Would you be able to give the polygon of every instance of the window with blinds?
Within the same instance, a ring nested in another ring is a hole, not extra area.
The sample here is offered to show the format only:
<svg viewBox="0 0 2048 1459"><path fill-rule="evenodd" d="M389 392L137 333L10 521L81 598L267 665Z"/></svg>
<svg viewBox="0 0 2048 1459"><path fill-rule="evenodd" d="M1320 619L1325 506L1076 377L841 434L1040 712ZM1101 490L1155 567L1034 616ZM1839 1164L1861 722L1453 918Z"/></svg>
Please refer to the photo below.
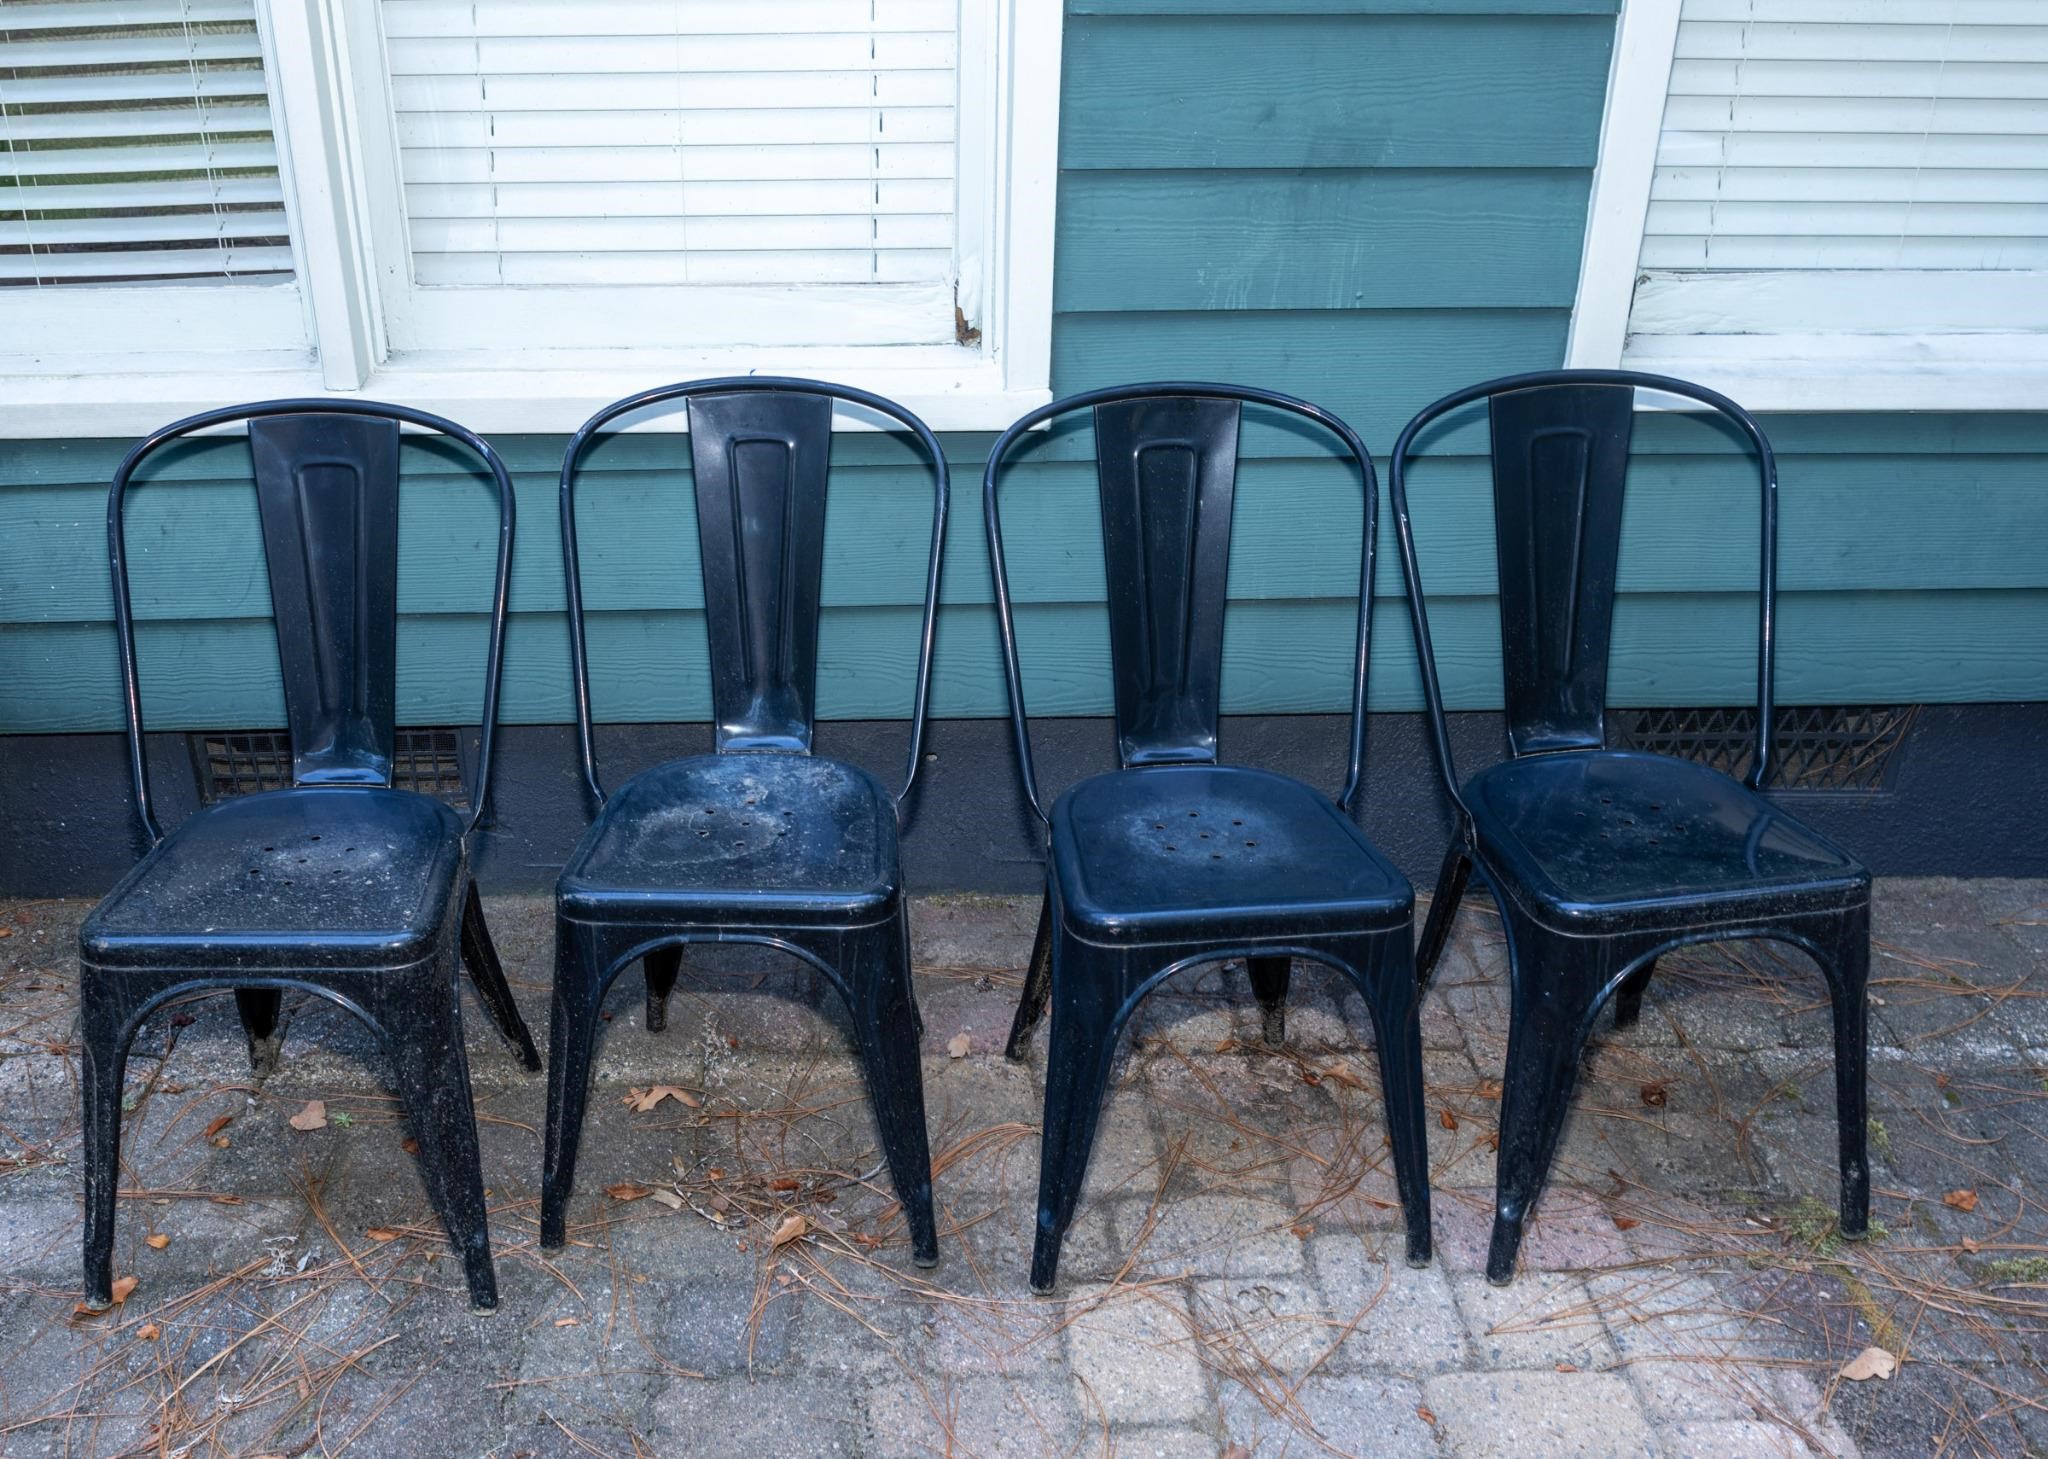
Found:
<svg viewBox="0 0 2048 1459"><path fill-rule="evenodd" d="M955 273L959 0L507 0L380 0L413 282L416 286L941 285Z"/></svg>
<svg viewBox="0 0 2048 1459"><path fill-rule="evenodd" d="M253 0L0 0L0 286L130 285L152 282L275 283L290 280L293 265Z"/></svg>
<svg viewBox="0 0 2048 1459"><path fill-rule="evenodd" d="M1641 254L1643 270L2035 270L2048 268L2048 4L2041 0L1684 0Z"/></svg>

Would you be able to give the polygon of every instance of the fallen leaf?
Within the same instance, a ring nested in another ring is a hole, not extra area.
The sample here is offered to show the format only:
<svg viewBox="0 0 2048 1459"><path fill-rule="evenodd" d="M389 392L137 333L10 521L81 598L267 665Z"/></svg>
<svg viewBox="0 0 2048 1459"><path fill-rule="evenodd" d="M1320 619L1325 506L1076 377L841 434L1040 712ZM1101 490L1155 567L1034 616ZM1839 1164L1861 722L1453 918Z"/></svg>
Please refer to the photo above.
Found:
<svg viewBox="0 0 2048 1459"><path fill-rule="evenodd" d="M216 1136L211 1142L216 1148L223 1149L228 1149L231 1145L231 1138L225 1135Z"/></svg>
<svg viewBox="0 0 2048 1459"><path fill-rule="evenodd" d="M113 1302L118 1305L124 1303L139 1284L139 1279L132 1275L119 1278L112 1283L111 1294Z"/></svg>
<svg viewBox="0 0 2048 1459"><path fill-rule="evenodd" d="M947 1051L950 1058L957 1059L964 1058L970 1053L972 1045L971 1037L967 1033L963 1032L954 1036L947 1044Z"/></svg>
<svg viewBox="0 0 2048 1459"><path fill-rule="evenodd" d="M1306 1223L1298 1223L1290 1226L1289 1231L1298 1239L1306 1240L1314 1231L1314 1226Z"/></svg>
<svg viewBox="0 0 2048 1459"><path fill-rule="evenodd" d="M650 1196L658 1203L672 1210L680 1210L684 1204L682 1197L673 1190L666 1188L656 1188L650 1191Z"/></svg>
<svg viewBox="0 0 2048 1459"><path fill-rule="evenodd" d="M1305 1069L1299 1072L1302 1082L1311 1086L1320 1086L1323 1076L1315 1071Z"/></svg>
<svg viewBox="0 0 2048 1459"><path fill-rule="evenodd" d="M1233 1443L1222 1452L1221 1459L1251 1459L1250 1451L1241 1445Z"/></svg>
<svg viewBox="0 0 2048 1459"><path fill-rule="evenodd" d="M1668 1094L1663 1082L1650 1082L1642 1085L1639 1092L1641 1101L1645 1106L1661 1108L1668 1104Z"/></svg>
<svg viewBox="0 0 2048 1459"><path fill-rule="evenodd" d="M1637 1228L1640 1224L1638 1219L1622 1216L1615 1216L1612 1221L1616 1229L1623 1232Z"/></svg>
<svg viewBox="0 0 2048 1459"><path fill-rule="evenodd" d="M1226 1037L1218 1042L1213 1052L1220 1055L1232 1052L1238 1046L1233 1038Z"/></svg>
<svg viewBox="0 0 2048 1459"><path fill-rule="evenodd" d="M136 1336L143 1341L156 1341L161 1333L160 1327L154 1323L146 1323L137 1330Z"/></svg>
<svg viewBox="0 0 2048 1459"><path fill-rule="evenodd" d="M1364 1092L1370 1092L1370 1086L1353 1072L1347 1063L1340 1061L1322 1071L1325 1078L1329 1079L1344 1087Z"/></svg>
<svg viewBox="0 0 2048 1459"><path fill-rule="evenodd" d="M325 1128L328 1122L324 1100L314 1099L308 1101L300 1111L289 1118L288 1123L292 1128L304 1132Z"/></svg>
<svg viewBox="0 0 2048 1459"><path fill-rule="evenodd" d="M1574 1364L1566 1362L1559 1362L1555 1364L1555 1370L1560 1373L1575 1373L1579 1371L1578 1367Z"/></svg>
<svg viewBox="0 0 2048 1459"><path fill-rule="evenodd" d="M1977 1192L1971 1189L1958 1189L1949 1192L1943 1196L1943 1204L1947 1206L1965 1213L1973 1212L1979 1202Z"/></svg>
<svg viewBox="0 0 2048 1459"><path fill-rule="evenodd" d="M1439 1120L1441 1126L1447 1130L1456 1131L1459 1127L1459 1123L1454 1113L1448 1107L1440 1109Z"/></svg>
<svg viewBox="0 0 2048 1459"><path fill-rule="evenodd" d="M1960 1245L1964 1251L1974 1254L1980 1250L1980 1243L1973 1238L1966 1236L1961 1238Z"/></svg>
<svg viewBox="0 0 2048 1459"><path fill-rule="evenodd" d="M616 1201L627 1202L644 1198L650 1194L650 1188L628 1182L622 1182L605 1187L606 1194Z"/></svg>
<svg viewBox="0 0 2048 1459"><path fill-rule="evenodd" d="M878 1247L884 1243L884 1238L866 1232L855 1232L852 1238L856 1243L864 1247L871 1248Z"/></svg>
<svg viewBox="0 0 2048 1459"><path fill-rule="evenodd" d="M800 1188L800 1181L790 1177L782 1177L771 1181L769 1187L772 1191L783 1192L795 1191Z"/></svg>
<svg viewBox="0 0 2048 1459"><path fill-rule="evenodd" d="M707 1178L713 1181L718 1181L723 1180L726 1176L726 1172L723 1168L717 1167L713 1167L706 1170Z"/></svg>
<svg viewBox="0 0 2048 1459"><path fill-rule="evenodd" d="M368 1239L381 1243L387 1242L397 1239L401 1233L395 1229L377 1227L367 1229L365 1234Z"/></svg>
<svg viewBox="0 0 2048 1459"><path fill-rule="evenodd" d="M408 1136L401 1143L402 1152L412 1155L418 1155L420 1146L416 1138Z"/></svg>
<svg viewBox="0 0 2048 1459"><path fill-rule="evenodd" d="M1437 1416L1427 1406L1418 1405L1416 1409L1417 1416L1426 1423L1433 1426L1437 1423Z"/></svg>
<svg viewBox="0 0 2048 1459"><path fill-rule="evenodd" d="M209 1197L210 1202L218 1205L229 1206L239 1206L245 1204L245 1198L236 1195L226 1194L217 1194Z"/></svg>
<svg viewBox="0 0 2048 1459"><path fill-rule="evenodd" d="M785 1217L776 1228L771 1237L771 1249L777 1249L804 1236L809 1228L808 1218L799 1212Z"/></svg>
<svg viewBox="0 0 2048 1459"><path fill-rule="evenodd" d="M566 1328L580 1325L580 1319L573 1316L565 1316L555 1320L553 1325L557 1328Z"/></svg>
<svg viewBox="0 0 2048 1459"><path fill-rule="evenodd" d="M1866 1348L1840 1370L1840 1376L1847 1381L1862 1382L1872 1378L1890 1379L1896 1371L1897 1363L1895 1356L1883 1348L1872 1346Z"/></svg>
<svg viewBox="0 0 2048 1459"><path fill-rule="evenodd" d="M203 1133L203 1139L211 1140L233 1121L233 1115L224 1115L216 1118L207 1125Z"/></svg>
<svg viewBox="0 0 2048 1459"><path fill-rule="evenodd" d="M167 1248L170 1239L167 1234L157 1233L145 1237L145 1244L154 1250L161 1251Z"/></svg>
<svg viewBox="0 0 2048 1459"><path fill-rule="evenodd" d="M1504 1087L1502 1082L1495 1079L1482 1079L1478 1090L1480 1097L1493 1101L1498 1101L1503 1097Z"/></svg>

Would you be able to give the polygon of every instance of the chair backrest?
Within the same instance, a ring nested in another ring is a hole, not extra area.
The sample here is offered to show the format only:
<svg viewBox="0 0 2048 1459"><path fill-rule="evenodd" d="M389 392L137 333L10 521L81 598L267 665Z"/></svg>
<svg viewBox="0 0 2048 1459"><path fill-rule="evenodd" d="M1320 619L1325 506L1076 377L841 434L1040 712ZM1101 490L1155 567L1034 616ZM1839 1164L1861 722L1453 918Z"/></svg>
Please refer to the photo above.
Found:
<svg viewBox="0 0 2048 1459"><path fill-rule="evenodd" d="M1318 406L1280 394L1234 385L1168 382L1111 388L1068 397L1029 413L1010 427L991 450L984 478L984 505L1015 737L1027 798L1044 820L1031 753L998 504L1001 470L1012 448L1038 425L1071 411L1092 410L1105 559L1118 754L1123 766L1216 762L1223 632L1241 407L1249 402L1317 422L1341 440L1361 470L1365 499L1359 630L1356 643L1351 758L1339 804L1348 806L1359 782L1376 516L1376 480L1369 454L1348 424Z"/></svg>
<svg viewBox="0 0 2048 1459"><path fill-rule="evenodd" d="M124 501L133 473L145 458L169 442L216 425L246 421L279 652L294 785L391 786L394 774L397 630L397 556L400 425L406 422L448 435L478 455L492 475L499 498L500 524L479 764L470 824L473 828L485 810L496 716L515 506L509 475L490 445L461 426L425 412L367 401L282 400L227 408L176 421L134 446L117 471L108 495L109 546L138 811L153 841L162 839L153 814L142 749L142 720L124 532Z"/></svg>
<svg viewBox="0 0 2048 1459"><path fill-rule="evenodd" d="M687 410L711 675L716 752L810 753L815 729L817 653L826 507L835 402L847 402L892 419L916 437L935 473L935 505L913 700L909 765L898 801L899 813L912 788L921 759L948 495L948 470L937 440L921 420L898 404L857 389L805 379L742 377L687 382L653 389L611 404L590 419L569 442L561 473L561 513L581 754L586 782L600 803L605 799L595 762L574 488L579 460L592 437L613 419L680 399Z"/></svg>
<svg viewBox="0 0 2048 1459"><path fill-rule="evenodd" d="M1689 382L1626 371L1549 371L1494 380L1452 394L1422 410L1396 442L1390 470L1390 489L1440 767L1457 797L1407 503L1406 474L1417 437L1433 421L1483 399L1489 409L1505 710L1511 756L1601 748L1624 496L1638 389L1683 397L1722 413L1748 439L1757 456L1762 488L1758 737L1751 782L1760 786L1769 772L1775 582L1776 468L1769 442L1753 418L1731 400Z"/></svg>

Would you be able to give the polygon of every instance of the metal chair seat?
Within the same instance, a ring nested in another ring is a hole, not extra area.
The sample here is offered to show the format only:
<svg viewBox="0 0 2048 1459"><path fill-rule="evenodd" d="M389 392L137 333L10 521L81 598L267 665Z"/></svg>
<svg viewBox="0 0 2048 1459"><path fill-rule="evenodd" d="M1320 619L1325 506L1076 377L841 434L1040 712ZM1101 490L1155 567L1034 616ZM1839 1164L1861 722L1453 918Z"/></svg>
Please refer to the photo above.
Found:
<svg viewBox="0 0 2048 1459"><path fill-rule="evenodd" d="M103 901L80 930L83 958L103 967L302 970L310 964L359 968L404 968L433 956L463 869L461 818L444 803L405 790L354 786L290 788L226 801L179 824Z"/></svg>
<svg viewBox="0 0 2048 1459"><path fill-rule="evenodd" d="M1052 808L1052 866L1059 882L1060 905L1071 928L1092 940L1125 943L1198 937L1231 941L1323 932L1334 922L1355 930L1405 925L1412 914L1412 891L1407 881L1330 800L1292 778L1261 770L1213 765L1174 765L1114 771L1080 782L1062 795Z"/></svg>
<svg viewBox="0 0 2048 1459"><path fill-rule="evenodd" d="M1703 912L1738 918L1783 913L1788 892L1803 892L1801 910L1846 907L1868 896L1870 875L1851 857L1742 784L1705 766L1638 751L1594 751L1536 755L1502 762L1474 775L1464 787L1485 866L1531 916L1562 929L1622 920L1639 932L1665 915L1673 925L1696 926Z"/></svg>
<svg viewBox="0 0 2048 1459"><path fill-rule="evenodd" d="M778 921L813 917L836 922L877 919L886 914L899 885L895 806L892 794L864 770L832 760L792 754L753 753L698 756L668 762L638 774L611 795L568 861L558 883L559 905L566 916L599 921L689 920L694 914L729 919L745 907L772 911Z"/></svg>

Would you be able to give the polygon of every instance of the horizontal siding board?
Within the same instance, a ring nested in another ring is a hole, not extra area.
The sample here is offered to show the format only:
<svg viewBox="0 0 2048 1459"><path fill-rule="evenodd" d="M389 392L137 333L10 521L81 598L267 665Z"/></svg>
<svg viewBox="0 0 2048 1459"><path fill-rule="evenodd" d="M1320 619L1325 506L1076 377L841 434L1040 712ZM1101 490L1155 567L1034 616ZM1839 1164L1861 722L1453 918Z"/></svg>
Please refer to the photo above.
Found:
<svg viewBox="0 0 2048 1459"><path fill-rule="evenodd" d="M2048 454L1947 461L1908 459L1877 475L1861 457L1788 457L1783 461L1781 583L1789 591L2048 587L2048 559L2038 549ZM1755 583L1754 487L1744 464L1726 456L1643 456L1630 474L1620 580L1621 592L1741 592ZM228 482L184 482L136 493L129 516L138 615L146 620L268 617L270 604L251 487ZM1250 460L1240 473L1229 585L1234 600L1344 596L1356 585L1360 500L1355 474L1325 461ZM593 472L578 496L587 606L593 611L700 610L703 605L693 501L685 472ZM0 490L0 582L12 585L0 607L11 622L96 622L110 618L96 486ZM920 603L930 520L929 484L903 472L858 467L836 475L828 507L824 603L829 607L902 606ZM1021 602L1094 602L1106 593L1093 469L1078 462L1024 466L1006 480L1002 502L1014 593ZM489 598L491 517L487 493L466 483L427 479L401 493L400 610L413 614L471 612ZM1419 461L1410 481L1426 581L1433 594L1475 595L1495 590L1494 544L1487 463L1479 457ZM518 477L524 530L516 546L513 609L528 614L565 611L552 478ZM951 526L943 584L948 603L993 602L980 511L959 510ZM1393 597L1403 591L1384 499L1378 593ZM1928 511L1941 498L1958 509Z"/></svg>
<svg viewBox="0 0 2048 1459"><path fill-rule="evenodd" d="M2048 655L2012 653L2014 642L2039 642L2044 610L2038 592L1786 594L1781 602L1784 655L1778 686L1784 703L2048 699ZM1609 699L1622 704L1740 703L1752 695L1754 600L1743 595L1652 594L1627 597L1618 607ZM282 720L273 638L260 620L144 626L140 649L149 724L160 729L268 727ZM1224 704L1231 713L1333 712L1345 707L1354 606L1344 600L1233 603L1226 622ZM0 630L0 673L12 687L0 724L7 733L111 730L121 723L112 629L104 624L64 624ZM591 625L597 716L609 722L701 721L709 710L701 614L645 612L599 615ZM908 705L916 616L911 608L832 611L821 625L819 700L826 718L900 718ZM1033 714L1091 715L1107 713L1107 625L1099 604L1041 604L1022 611L1019 632ZM405 723L460 723L478 712L484 620L475 614L403 619L398 711ZM991 609L962 605L942 615L933 711L946 716L999 716L1005 708ZM1499 704L1497 609L1491 599L1448 597L1431 604L1447 696L1455 709ZM521 615L507 639L505 722L558 723L570 716L564 620ZM1389 603L1375 618L1372 704L1379 710L1413 710L1420 702L1406 619Z"/></svg>
<svg viewBox="0 0 2048 1459"><path fill-rule="evenodd" d="M1571 307L1576 285L1589 175L1580 169L1381 171L1350 169L1303 172L1071 172L1061 181L1054 307L1064 311L1128 311Z"/></svg>
<svg viewBox="0 0 2048 1459"><path fill-rule="evenodd" d="M1349 15L1319 16L1073 16L1068 21L1062 84L1061 164L1066 168L1591 167L1595 157L1614 21L1607 15Z"/></svg>

